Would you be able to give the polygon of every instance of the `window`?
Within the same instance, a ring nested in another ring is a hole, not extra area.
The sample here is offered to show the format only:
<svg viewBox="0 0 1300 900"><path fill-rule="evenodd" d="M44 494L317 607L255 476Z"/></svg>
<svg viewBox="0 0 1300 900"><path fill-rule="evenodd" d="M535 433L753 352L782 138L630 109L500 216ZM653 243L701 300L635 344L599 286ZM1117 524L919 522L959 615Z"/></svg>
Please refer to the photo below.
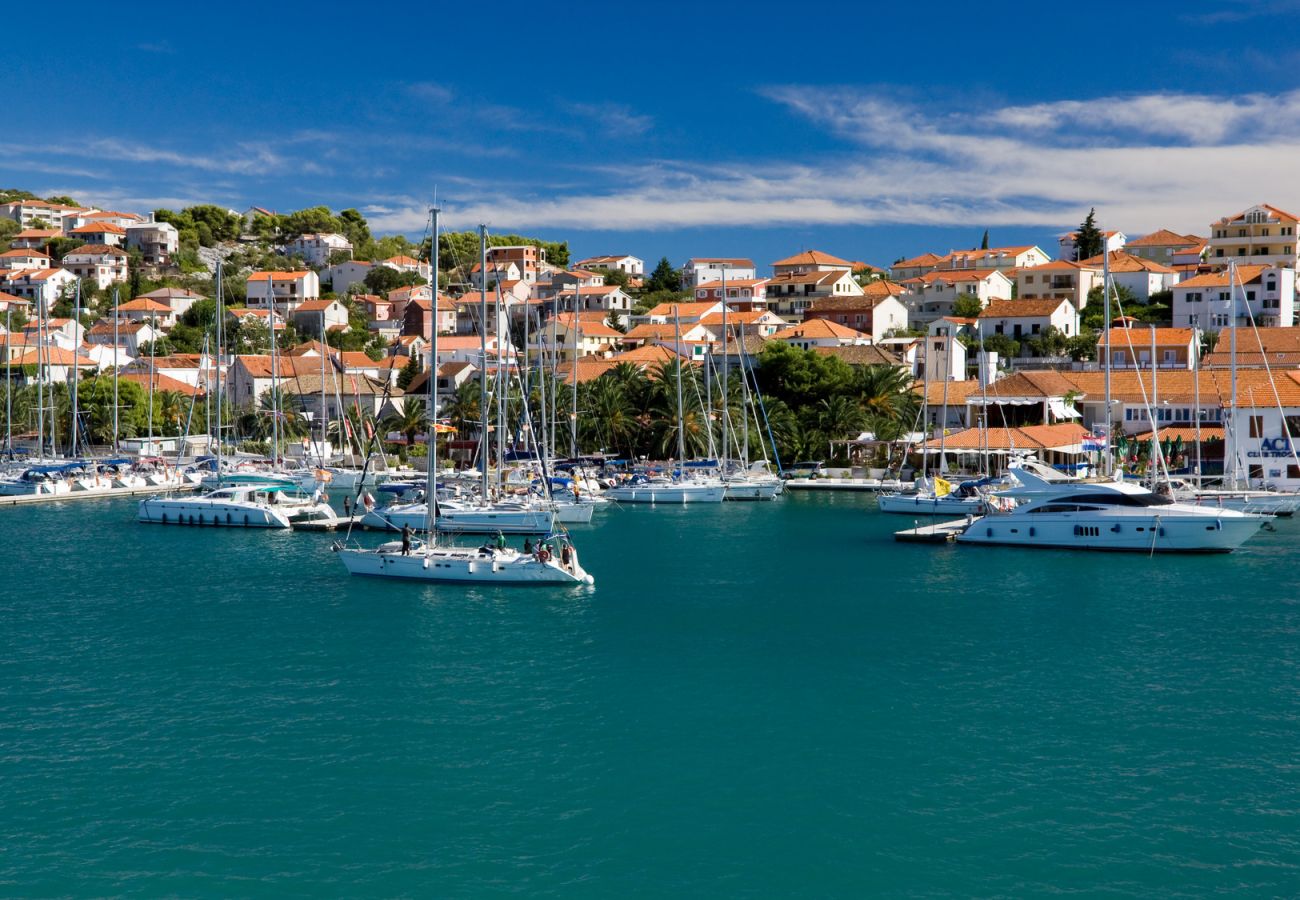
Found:
<svg viewBox="0 0 1300 900"><path fill-rule="evenodd" d="M1253 438L1264 437L1264 416L1252 415L1249 418L1249 436Z"/></svg>
<svg viewBox="0 0 1300 900"><path fill-rule="evenodd" d="M1247 255L1246 248L1241 246L1237 251L1237 255L1243 257Z"/></svg>
<svg viewBox="0 0 1300 900"><path fill-rule="evenodd" d="M1258 255L1269 255L1269 249L1267 246L1263 246L1258 249Z"/></svg>
<svg viewBox="0 0 1300 900"><path fill-rule="evenodd" d="M1030 284L1034 282L1034 275L1025 275L1025 283Z"/></svg>
<svg viewBox="0 0 1300 900"><path fill-rule="evenodd" d="M1224 255L1224 249L1220 248L1216 250L1216 256L1219 257L1223 257Z"/></svg>
<svg viewBox="0 0 1300 900"><path fill-rule="evenodd" d="M1037 335L1040 331L1040 324L1037 323L1033 324L1030 332Z"/></svg>
<svg viewBox="0 0 1300 900"><path fill-rule="evenodd" d="M1254 301L1256 296L1256 292L1252 290L1246 292L1246 297L1247 301Z"/></svg>
<svg viewBox="0 0 1300 900"><path fill-rule="evenodd" d="M1201 302L1203 298L1203 294L1200 292L1188 292L1185 298L1187 302Z"/></svg>

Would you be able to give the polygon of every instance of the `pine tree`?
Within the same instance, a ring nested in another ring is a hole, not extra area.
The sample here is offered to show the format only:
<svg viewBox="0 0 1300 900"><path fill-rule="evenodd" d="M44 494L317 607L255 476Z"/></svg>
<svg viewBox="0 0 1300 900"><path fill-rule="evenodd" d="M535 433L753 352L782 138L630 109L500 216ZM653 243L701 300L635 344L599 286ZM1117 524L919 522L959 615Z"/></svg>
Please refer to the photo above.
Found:
<svg viewBox="0 0 1300 900"><path fill-rule="evenodd" d="M1095 208L1092 208L1076 233L1074 261L1091 258L1102 253L1104 246L1104 237L1095 224Z"/></svg>
<svg viewBox="0 0 1300 900"><path fill-rule="evenodd" d="M987 229L984 232L980 249L985 250L989 249L989 233Z"/></svg>
<svg viewBox="0 0 1300 900"><path fill-rule="evenodd" d="M681 289L681 272L674 268L667 257L662 257L650 276L646 284L646 292L665 291L677 291Z"/></svg>

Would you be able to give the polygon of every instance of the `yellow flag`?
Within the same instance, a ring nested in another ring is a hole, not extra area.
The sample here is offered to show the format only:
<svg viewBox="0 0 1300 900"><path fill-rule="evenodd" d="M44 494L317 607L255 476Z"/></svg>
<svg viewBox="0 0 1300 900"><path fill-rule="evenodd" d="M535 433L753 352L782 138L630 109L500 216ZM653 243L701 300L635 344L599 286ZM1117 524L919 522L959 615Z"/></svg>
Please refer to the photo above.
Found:
<svg viewBox="0 0 1300 900"><path fill-rule="evenodd" d="M948 481L940 477L934 477L934 491L936 497L942 497L948 495L952 489L952 484Z"/></svg>

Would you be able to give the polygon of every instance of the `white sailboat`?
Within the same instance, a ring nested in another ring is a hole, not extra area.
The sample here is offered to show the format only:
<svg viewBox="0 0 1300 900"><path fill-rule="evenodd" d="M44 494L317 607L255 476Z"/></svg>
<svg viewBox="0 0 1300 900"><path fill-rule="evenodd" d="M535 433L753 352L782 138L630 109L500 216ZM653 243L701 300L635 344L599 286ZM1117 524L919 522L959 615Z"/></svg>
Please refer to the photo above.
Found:
<svg viewBox="0 0 1300 900"><path fill-rule="evenodd" d="M437 468L438 398L436 377L429 377L429 403L428 461L425 492L430 502L411 506L424 506L426 541L411 541L407 535L402 541L390 541L373 550L336 544L333 548L350 574L424 581L525 585L561 584L592 585L595 579L580 566L576 549L566 535L551 535L550 542L540 541L535 552L523 553L504 546L504 540L476 548L441 547L437 543L443 509L437 498ZM431 283L436 298L438 279L438 209L432 209ZM437 364L437 325L433 329L430 360L433 367ZM485 414L483 427L485 455L487 430ZM487 469L485 456L483 465L485 486Z"/></svg>

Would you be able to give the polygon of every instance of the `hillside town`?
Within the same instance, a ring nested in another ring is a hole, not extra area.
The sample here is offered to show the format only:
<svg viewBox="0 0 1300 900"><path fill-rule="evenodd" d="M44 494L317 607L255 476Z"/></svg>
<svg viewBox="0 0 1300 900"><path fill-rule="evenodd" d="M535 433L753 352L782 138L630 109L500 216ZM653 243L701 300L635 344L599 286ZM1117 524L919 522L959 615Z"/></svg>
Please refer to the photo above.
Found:
<svg viewBox="0 0 1300 900"><path fill-rule="evenodd" d="M323 207L282 215L263 208L125 212L7 192L0 206L0 330L9 401L34 384L59 385L113 375L175 405L206 402L219 376L230 404L253 418L267 392L276 389L309 418L331 420L359 410L379 423L402 417L406 397L425 394L431 368L445 409L458 407L483 375L546 358L565 385L661 376L665 365L712 366L724 358L739 369L766 373L770 391L801 415L830 396L793 397L777 375L797 357L858 386L878 372L890 372L915 404L898 403L889 416L859 387L850 414L803 420L804 440L786 439L786 454L849 455L865 444L914 432L917 405L924 409L924 438L954 454L1033 448L1055 462L1083 456L1097 434L1141 445L1156 430L1207 471L1223 465L1224 417L1239 408L1251 417L1242 434L1253 480L1300 489L1300 473L1286 437L1300 422L1300 330L1294 321L1300 218L1265 203L1208 219L1203 236L1163 229L1142 235L1097 230L1093 214L1054 246L987 246L965 249L927 248L886 265L800 248L773 262L704 256L653 265L627 251L569 260L567 244L493 236L480 257L474 232L440 236L436 292L428 242L374 236L355 209L335 215ZM216 268L221 263L224 349L215 353ZM156 415L150 399L150 431L179 433L178 414ZM31 434L30 422L16 409L9 421L11 447ZM585 450L608 449L615 440L595 427ZM103 417L79 424L91 440L102 439ZM469 416L462 416L460 442L473 445Z"/></svg>

